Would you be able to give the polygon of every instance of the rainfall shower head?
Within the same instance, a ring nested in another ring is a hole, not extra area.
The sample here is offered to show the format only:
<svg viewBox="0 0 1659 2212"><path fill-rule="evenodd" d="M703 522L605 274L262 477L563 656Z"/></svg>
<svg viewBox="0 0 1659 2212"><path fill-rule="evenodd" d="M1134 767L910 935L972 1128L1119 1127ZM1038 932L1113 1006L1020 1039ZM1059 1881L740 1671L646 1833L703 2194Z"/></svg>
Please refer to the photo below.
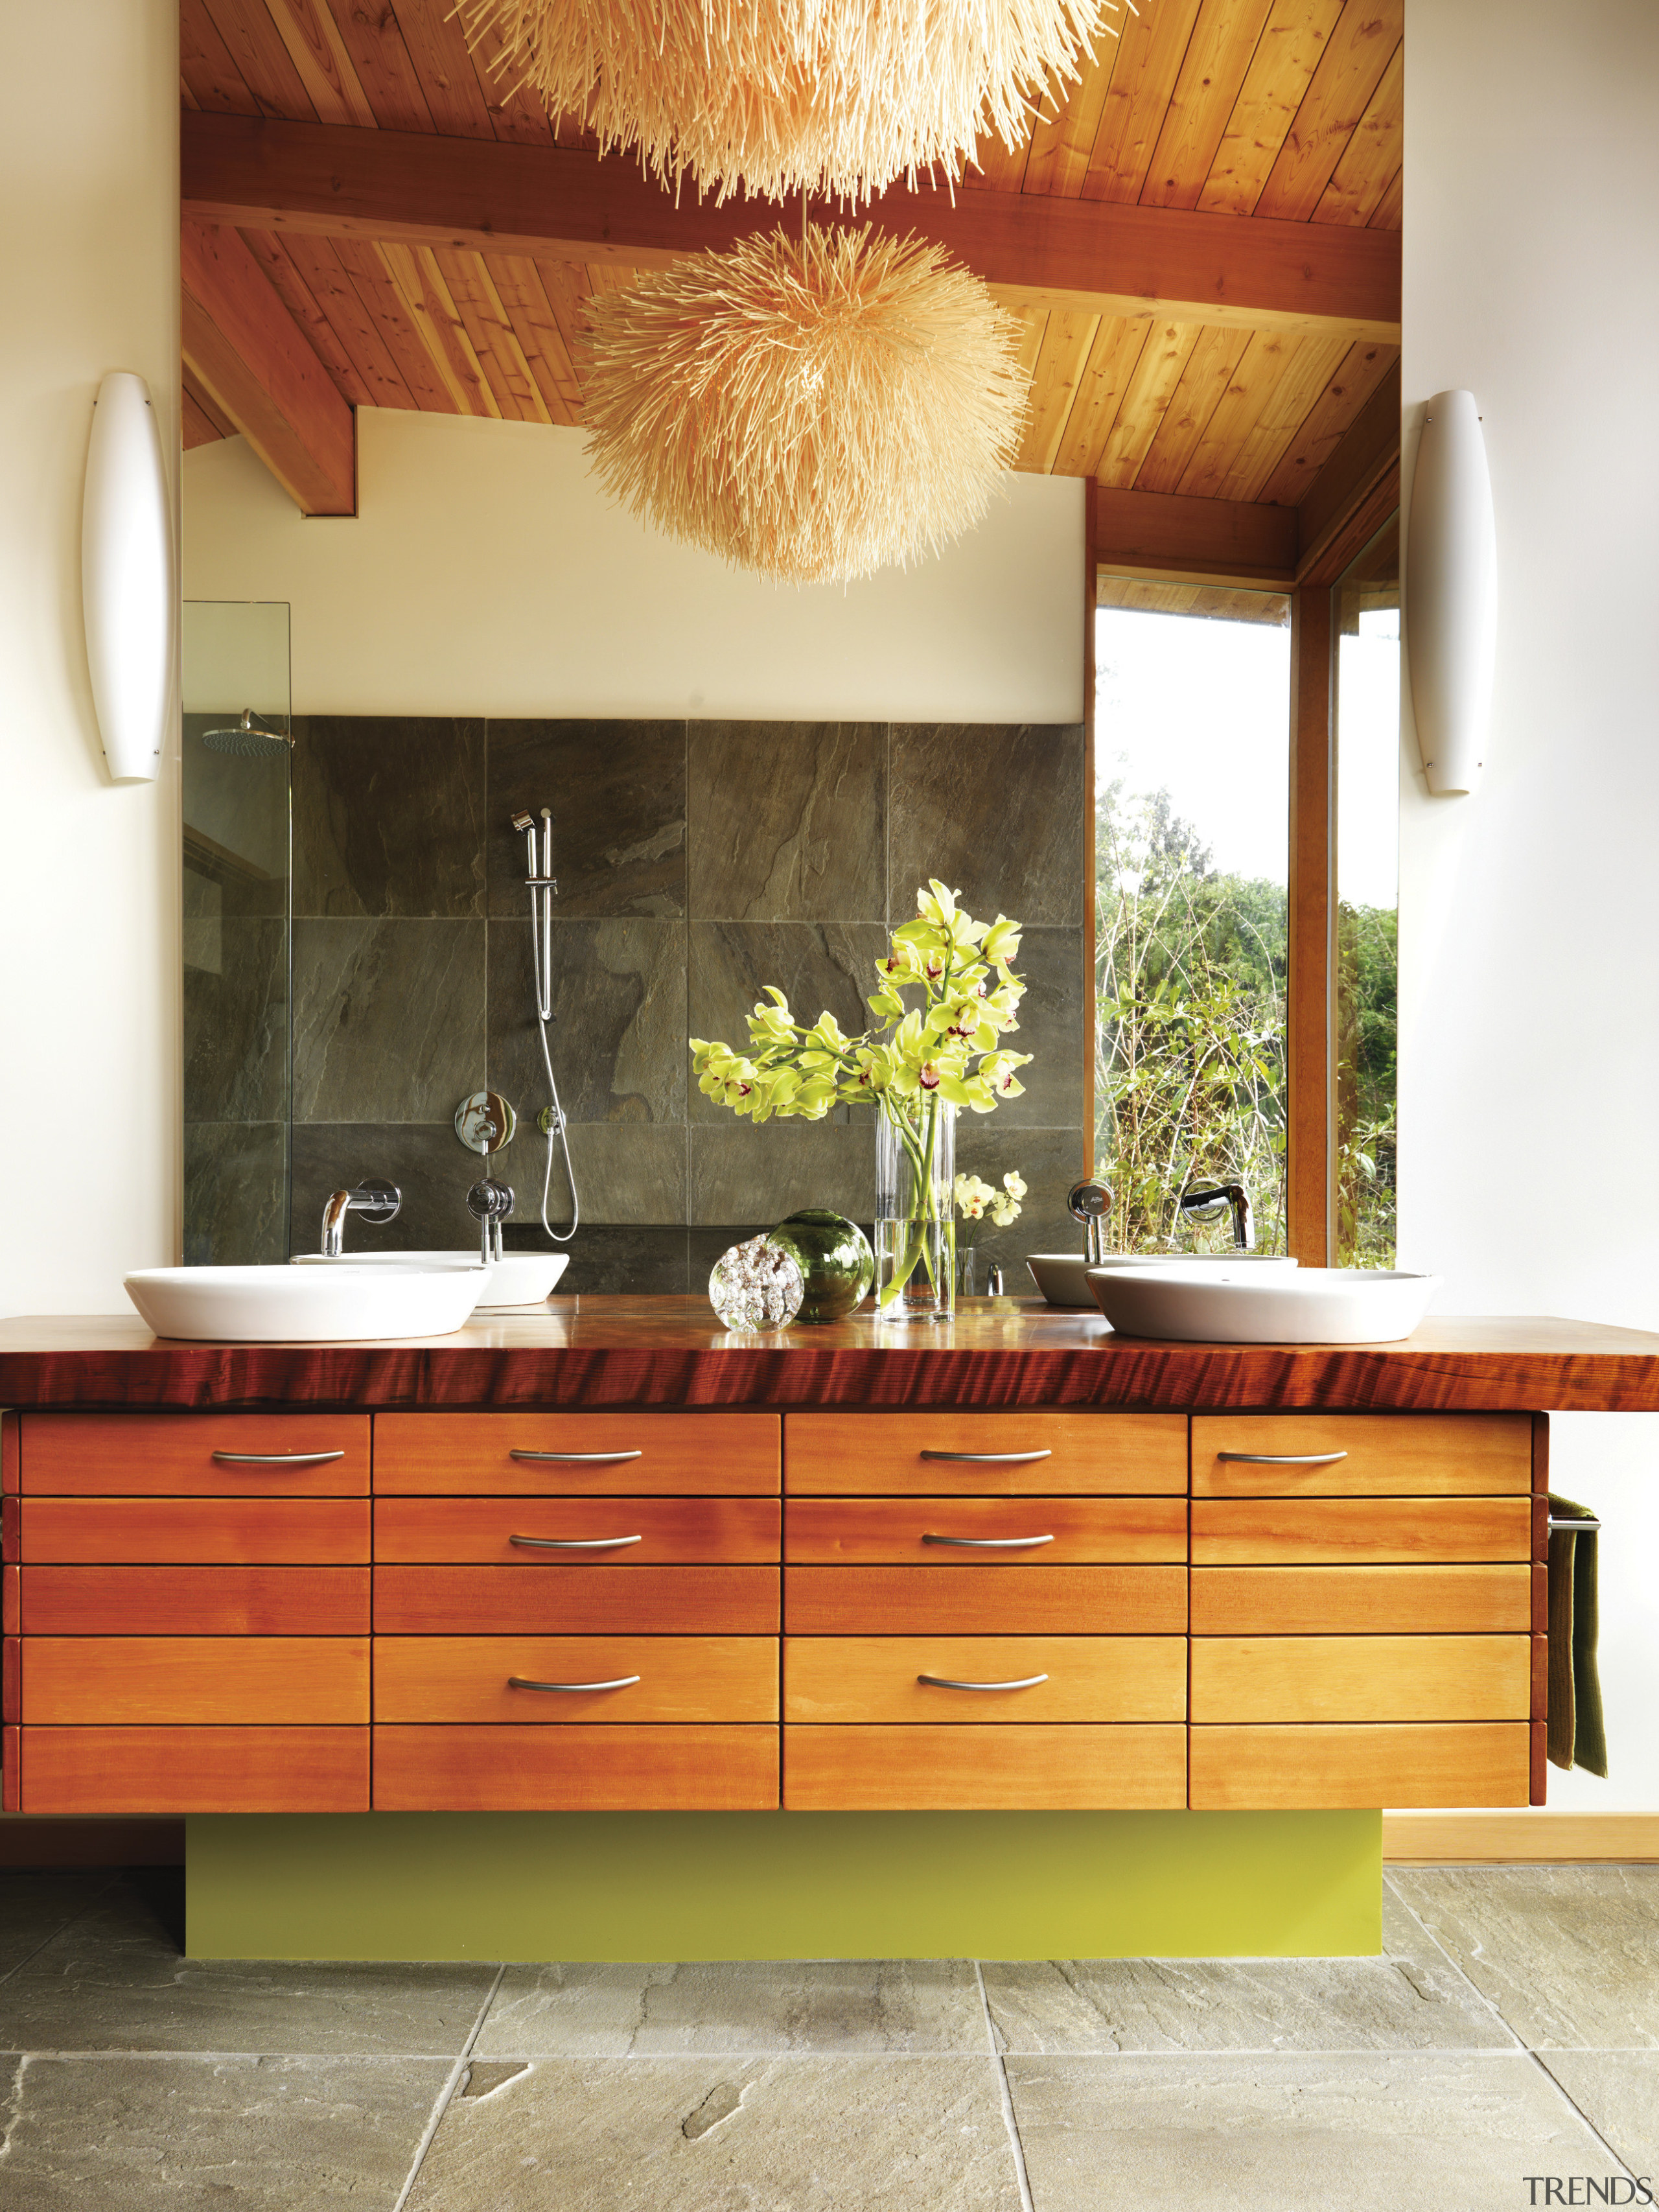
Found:
<svg viewBox="0 0 1659 2212"><path fill-rule="evenodd" d="M221 753L246 757L265 757L285 747L292 748L293 738L257 727L252 709L245 709L238 726L204 732L202 741L207 748Z"/></svg>

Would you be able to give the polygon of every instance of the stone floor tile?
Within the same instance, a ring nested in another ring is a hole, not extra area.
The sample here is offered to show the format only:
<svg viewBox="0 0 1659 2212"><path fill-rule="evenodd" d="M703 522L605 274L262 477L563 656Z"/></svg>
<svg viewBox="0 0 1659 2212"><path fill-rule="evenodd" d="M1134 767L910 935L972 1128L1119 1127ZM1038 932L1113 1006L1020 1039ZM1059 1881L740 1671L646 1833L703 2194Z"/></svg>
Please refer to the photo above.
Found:
<svg viewBox="0 0 1659 2212"><path fill-rule="evenodd" d="M111 1875L101 1870L95 1872L17 1871L0 1874L0 1979L9 1974L42 1944L85 1910L110 1886Z"/></svg>
<svg viewBox="0 0 1659 2212"><path fill-rule="evenodd" d="M1659 2051L1553 2051L1542 2060L1585 2117L1636 2175L1652 2177L1656 2194L1659 2194Z"/></svg>
<svg viewBox="0 0 1659 2212"><path fill-rule="evenodd" d="M212 2203L236 2207L236 2212L310 2212L338 2203L359 2212L392 2212L452 2061L291 2057L28 2057L13 2063L0 2191L7 2212L161 2212Z"/></svg>
<svg viewBox="0 0 1659 2212"><path fill-rule="evenodd" d="M1559 1865L1389 1869L1389 1881L1526 2044L1538 2049L1659 2047L1659 1865Z"/></svg>
<svg viewBox="0 0 1659 2212"><path fill-rule="evenodd" d="M984 2051L987 2046L984 2017L970 1961L760 1962L643 1965L554 1965L508 1966L475 2047L479 2057L662 2055L723 2052Z"/></svg>
<svg viewBox="0 0 1659 2212"><path fill-rule="evenodd" d="M46 1943L0 1986L0 2048L41 2051L122 2051L377 2054L413 2051L453 2057L463 2049L495 1976L493 1966L187 1960L141 1889L122 1883Z"/></svg>
<svg viewBox="0 0 1659 2212"><path fill-rule="evenodd" d="M1399 2212L1402 2206L1455 2207L1455 2212L1515 2212L1528 2203L1526 2175L1613 2174L1613 2162L1536 2063L1524 2053L1432 2055L1418 2052L1327 2057L1288 2053L1261 2056L1009 2057L1007 2072L1036 2212L1115 2212L1122 2205L1178 2206L1185 2212L1297 2212L1340 2205L1344 2212Z"/></svg>
<svg viewBox="0 0 1659 2212"><path fill-rule="evenodd" d="M1384 1895L1382 1956L1360 1959L1123 1960L983 1964L986 1992L1000 2048L1024 2052L1403 2050L1513 2048L1514 2039L1477 1991L1449 1965L1398 1899Z"/></svg>
<svg viewBox="0 0 1659 2212"><path fill-rule="evenodd" d="M410 2195L408 2212L1020 2212L1016 2167L1002 2115L995 2063L989 2057L543 2059L487 2096L451 2102Z"/></svg>

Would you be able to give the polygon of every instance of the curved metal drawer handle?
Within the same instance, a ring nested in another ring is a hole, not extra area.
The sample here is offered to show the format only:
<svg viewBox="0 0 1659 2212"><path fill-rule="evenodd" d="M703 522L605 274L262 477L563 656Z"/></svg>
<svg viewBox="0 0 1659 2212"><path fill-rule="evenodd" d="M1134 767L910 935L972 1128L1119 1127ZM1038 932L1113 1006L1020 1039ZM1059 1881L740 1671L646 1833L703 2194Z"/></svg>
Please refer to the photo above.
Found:
<svg viewBox="0 0 1659 2212"><path fill-rule="evenodd" d="M1047 1672L1025 1678L1000 1681L973 1681L920 1674L916 1679L919 1684L967 1692L1000 1692L1014 1691L1038 1686L1050 1679Z"/></svg>
<svg viewBox="0 0 1659 2212"><path fill-rule="evenodd" d="M549 1539L514 1534L509 1536L509 1543L525 1547L579 1551L617 1548L635 1545L642 1542L642 1535L630 1534L609 1539L568 1540Z"/></svg>
<svg viewBox="0 0 1659 2212"><path fill-rule="evenodd" d="M516 1689L543 1692L571 1693L612 1691L636 1685L643 1679L638 1674L625 1677L585 1682L562 1682L544 1681L514 1676L508 1678L508 1686Z"/></svg>
<svg viewBox="0 0 1659 2212"><path fill-rule="evenodd" d="M1046 1448L1030 1451L999 1453L922 1449L918 1455L925 1461L990 1464L1023 1464L1042 1461L1053 1455L1051 1449Z"/></svg>
<svg viewBox="0 0 1659 2212"><path fill-rule="evenodd" d="M612 1464L636 1460L644 1455L641 1449L596 1453L582 1453L545 1451L520 1448L511 1448L508 1455L515 1461L574 1464Z"/></svg>
<svg viewBox="0 0 1659 2212"><path fill-rule="evenodd" d="M214 1462L228 1464L312 1466L337 1461L346 1456L344 1449L269 1454L246 1453L216 1449L210 1454Z"/></svg>
<svg viewBox="0 0 1659 2212"><path fill-rule="evenodd" d="M1346 1449L1325 1454L1282 1455L1230 1451L1219 1451L1215 1455L1218 1461L1237 1463L1288 1466L1324 1466L1337 1463L1349 1456Z"/></svg>
<svg viewBox="0 0 1659 2212"><path fill-rule="evenodd" d="M969 1548L1029 1548L1048 1545L1055 1540L1052 1533L1029 1536L978 1539L929 1533L923 1534L921 1540L925 1544Z"/></svg>

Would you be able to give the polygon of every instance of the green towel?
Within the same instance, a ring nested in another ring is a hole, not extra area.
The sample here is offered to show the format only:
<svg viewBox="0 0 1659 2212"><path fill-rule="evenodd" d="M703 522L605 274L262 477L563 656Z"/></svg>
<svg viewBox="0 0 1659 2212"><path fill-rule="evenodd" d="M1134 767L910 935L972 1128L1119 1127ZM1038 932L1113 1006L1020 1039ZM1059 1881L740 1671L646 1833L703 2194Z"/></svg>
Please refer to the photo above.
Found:
<svg viewBox="0 0 1659 2212"><path fill-rule="evenodd" d="M1582 1767L1604 1778L1607 1776L1607 1748L1596 1656L1598 1636L1597 1533L1590 1530L1551 1529L1548 1563L1548 1695L1547 1754L1551 1762L1562 1768ZM1589 1508L1552 1494L1547 1505L1552 1520L1595 1520Z"/></svg>

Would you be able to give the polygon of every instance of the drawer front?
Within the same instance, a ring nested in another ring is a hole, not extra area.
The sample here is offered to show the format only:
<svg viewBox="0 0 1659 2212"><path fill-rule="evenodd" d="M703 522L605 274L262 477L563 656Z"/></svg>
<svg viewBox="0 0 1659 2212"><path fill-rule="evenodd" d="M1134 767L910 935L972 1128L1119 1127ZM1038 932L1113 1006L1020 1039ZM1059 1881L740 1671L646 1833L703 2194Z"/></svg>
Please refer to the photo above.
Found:
<svg viewBox="0 0 1659 2212"><path fill-rule="evenodd" d="M783 1802L796 1810L1146 1809L1179 1808L1186 1802L1186 1729L1180 1726L787 1726L783 1732Z"/></svg>
<svg viewBox="0 0 1659 2212"><path fill-rule="evenodd" d="M588 1562L626 1565L721 1562L774 1563L780 1558L781 1506L777 1499L742 1498L493 1498L389 1497L375 1500L374 1553L377 1562L545 1565Z"/></svg>
<svg viewBox="0 0 1659 2212"><path fill-rule="evenodd" d="M21 1557L24 1563L145 1564L367 1564L370 1559L368 1499L255 1500L26 1498L21 1500Z"/></svg>
<svg viewBox="0 0 1659 2212"><path fill-rule="evenodd" d="M31 1727L22 1730L22 1810L50 1814L238 1812L362 1812L369 1809L369 1729L366 1728Z"/></svg>
<svg viewBox="0 0 1659 2212"><path fill-rule="evenodd" d="M21 1420L21 1491L39 1494L322 1497L367 1495L369 1488L370 1430L367 1414L282 1413L211 1415L30 1413Z"/></svg>
<svg viewBox="0 0 1659 2212"><path fill-rule="evenodd" d="M1016 1498L933 1497L900 1500L790 1498L785 1511L786 1559L812 1564L904 1564L925 1566L1024 1565L1070 1562L1186 1562L1187 1502L1179 1498L1099 1499L1033 1495Z"/></svg>
<svg viewBox="0 0 1659 2212"><path fill-rule="evenodd" d="M1194 1638L1191 1647L1192 1717L1194 1723L1393 1722L1527 1720L1530 1717L1531 1637L1526 1634L1501 1636L1391 1635Z"/></svg>
<svg viewBox="0 0 1659 2212"><path fill-rule="evenodd" d="M129 1566L34 1566L24 1583L23 1626L27 1635L241 1636L367 1636L370 1624L370 1570L366 1567Z"/></svg>
<svg viewBox="0 0 1659 2212"><path fill-rule="evenodd" d="M785 1626L787 1633L813 1636L905 1634L1182 1634L1187 1626L1187 1571L1181 1566L1031 1566L1013 1576L989 1568L968 1568L944 1576L907 1567L788 1567L785 1578Z"/></svg>
<svg viewBox="0 0 1659 2212"><path fill-rule="evenodd" d="M1180 1722L1187 1716L1187 1644L1183 1638L787 1638L784 1646L784 1717L790 1723L945 1724ZM945 1687L951 1682L979 1684L979 1688Z"/></svg>
<svg viewBox="0 0 1659 2212"><path fill-rule="evenodd" d="M532 1725L474 1728L389 1725L374 1728L374 1802L376 1809L771 1810L778 1806L779 1734L777 1728L739 1725L611 1726L598 1723L568 1729Z"/></svg>
<svg viewBox="0 0 1659 2212"><path fill-rule="evenodd" d="M486 1495L776 1495L781 1486L781 1419L769 1413L580 1413L380 1414L374 1422L374 1487L380 1492Z"/></svg>
<svg viewBox="0 0 1659 2212"><path fill-rule="evenodd" d="M1528 1631L1532 1626L1532 1568L1516 1565L1443 1566L1198 1568L1192 1574L1191 1603L1193 1635L1279 1635L1337 1633L1488 1633Z"/></svg>
<svg viewBox="0 0 1659 2212"><path fill-rule="evenodd" d="M787 1490L793 1494L929 1494L961 1491L982 1481L987 1490L1040 1493L1185 1495L1188 1485L1188 1420L1179 1414L939 1413L910 1414L790 1413L786 1425Z"/></svg>
<svg viewBox="0 0 1659 2212"><path fill-rule="evenodd" d="M1532 1425L1529 1414L1341 1414L1197 1415L1192 1422L1193 1496L1226 1497L1525 1494L1532 1487Z"/></svg>
<svg viewBox="0 0 1659 2212"><path fill-rule="evenodd" d="M1376 1725L1194 1727L1190 1733L1191 1805L1197 1809L1391 1808L1525 1806L1530 1799L1529 1728L1524 1722Z"/></svg>
<svg viewBox="0 0 1659 2212"><path fill-rule="evenodd" d="M366 1724L369 1717L368 1638L214 1637L176 1638L28 1638L24 1644L22 1717L26 1724L106 1727L200 1725Z"/></svg>
<svg viewBox="0 0 1659 2212"><path fill-rule="evenodd" d="M374 1626L377 1632L414 1634L666 1634L677 1632L775 1637L780 1626L780 1571L774 1566L624 1567L558 1565L528 1572L516 1566L390 1566L377 1568L374 1578Z"/></svg>
<svg viewBox="0 0 1659 2212"><path fill-rule="evenodd" d="M629 1638L382 1638L376 1640L374 1656L374 1717L382 1723L471 1723L520 1724L684 1723L775 1723L778 1717L778 1644L775 1638L641 1637ZM586 1691L513 1688L512 1677L531 1682L622 1686Z"/></svg>
<svg viewBox="0 0 1659 2212"><path fill-rule="evenodd" d="M1524 1561L1531 1559L1531 1500L1521 1498L1378 1499L1198 1500L1192 1503L1192 1560L1194 1566L1292 1564L1391 1564Z"/></svg>

